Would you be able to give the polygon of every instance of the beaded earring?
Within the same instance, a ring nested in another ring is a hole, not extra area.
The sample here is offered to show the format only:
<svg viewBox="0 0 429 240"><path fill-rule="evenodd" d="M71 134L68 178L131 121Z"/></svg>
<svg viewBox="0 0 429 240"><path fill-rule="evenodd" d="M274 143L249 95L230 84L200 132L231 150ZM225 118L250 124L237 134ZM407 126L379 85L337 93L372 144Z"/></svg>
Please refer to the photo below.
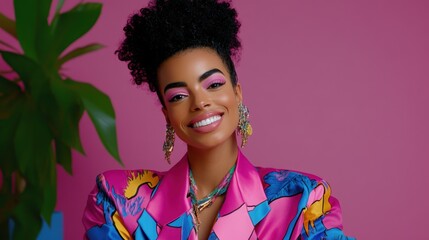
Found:
<svg viewBox="0 0 429 240"><path fill-rule="evenodd" d="M173 128L170 124L167 124L166 127L166 138L163 145L163 149L165 156L165 158L169 164L171 164L170 157L172 152L174 148L175 134L175 132Z"/></svg>
<svg viewBox="0 0 429 240"><path fill-rule="evenodd" d="M246 144L248 140L248 137L252 135L253 131L248 118L249 118L250 114L248 109L244 104L240 103L238 107L239 111L239 115L238 132L240 133L242 141L241 146L242 147L244 147Z"/></svg>

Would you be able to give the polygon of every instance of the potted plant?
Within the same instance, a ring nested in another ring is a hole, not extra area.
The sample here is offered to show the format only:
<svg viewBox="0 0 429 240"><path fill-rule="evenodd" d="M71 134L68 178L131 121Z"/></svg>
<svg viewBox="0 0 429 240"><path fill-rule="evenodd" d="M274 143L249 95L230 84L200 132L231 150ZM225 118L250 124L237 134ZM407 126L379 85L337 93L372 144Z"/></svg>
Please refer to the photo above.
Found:
<svg viewBox="0 0 429 240"><path fill-rule="evenodd" d="M56 203L56 164L60 164L70 175L72 162L71 149L84 153L79 134L79 123L83 113L87 112L104 146L117 161L122 164L118 153L114 110L108 96L90 84L77 81L63 75L61 70L64 63L82 55L103 48L100 44L93 43L71 50L66 50L70 45L90 30L98 19L102 7L101 3L79 3L69 11L61 12L64 0L58 0L51 22L48 14L53 0L14 0L15 21L0 13L0 28L18 40L23 51L17 50L0 38L0 55L11 69L0 72L0 228L0 239L8 239L10 218L14 222L13 239L35 239L41 228L43 219L49 223Z"/></svg>

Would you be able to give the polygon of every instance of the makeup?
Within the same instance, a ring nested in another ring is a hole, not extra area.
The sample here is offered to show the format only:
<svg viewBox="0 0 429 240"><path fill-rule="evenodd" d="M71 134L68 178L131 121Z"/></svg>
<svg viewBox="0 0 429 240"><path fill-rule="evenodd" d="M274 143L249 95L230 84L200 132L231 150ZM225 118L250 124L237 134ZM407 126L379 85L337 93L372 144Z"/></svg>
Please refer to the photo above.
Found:
<svg viewBox="0 0 429 240"><path fill-rule="evenodd" d="M202 85L204 89L208 89L213 85L215 84L224 85L226 82L225 76L220 73L216 73L214 74L202 81Z"/></svg>
<svg viewBox="0 0 429 240"><path fill-rule="evenodd" d="M164 96L164 101L169 102L175 102L183 98L183 97L187 97L189 95L188 91L184 88L171 88L167 90Z"/></svg>

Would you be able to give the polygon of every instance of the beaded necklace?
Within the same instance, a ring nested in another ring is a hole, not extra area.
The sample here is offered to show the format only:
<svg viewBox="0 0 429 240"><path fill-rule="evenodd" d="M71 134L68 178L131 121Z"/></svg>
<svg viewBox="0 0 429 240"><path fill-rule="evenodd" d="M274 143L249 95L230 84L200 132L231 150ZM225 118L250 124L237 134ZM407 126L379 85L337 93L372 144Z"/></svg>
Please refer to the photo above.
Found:
<svg viewBox="0 0 429 240"><path fill-rule="evenodd" d="M218 196L219 196L223 195L226 191L228 187L234 172L236 165L234 165L228 172L218 186L211 192L205 197L199 200L197 200L196 195L197 191L198 191L196 183L192 173L192 171L191 170L189 175L190 179L190 186L189 193L193 207L194 214L195 214L197 229L197 232L200 224L199 216L198 218L199 213L203 211L205 209L211 206Z"/></svg>

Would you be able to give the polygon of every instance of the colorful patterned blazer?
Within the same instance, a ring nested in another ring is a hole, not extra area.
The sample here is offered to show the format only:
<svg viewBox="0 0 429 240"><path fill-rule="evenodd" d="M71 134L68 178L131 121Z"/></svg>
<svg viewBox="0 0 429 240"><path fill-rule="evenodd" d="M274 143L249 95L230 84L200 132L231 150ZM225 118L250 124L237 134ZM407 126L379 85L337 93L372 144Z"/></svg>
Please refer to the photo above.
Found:
<svg viewBox="0 0 429 240"><path fill-rule="evenodd" d="M209 239L230 240L255 239L353 239L343 235L342 228L341 210L337 200L330 195L331 191L329 185L321 179L312 175L285 170L254 167L240 151L237 161L236 168L225 196L224 202L212 229ZM89 196L88 201L83 217L83 223L86 230L85 237L89 239L197 239L193 220L191 200L188 196L189 188L189 168L187 160L186 156L167 172L159 172L144 170L136 170L132 171L120 170L109 171L97 177L97 185Z"/></svg>

